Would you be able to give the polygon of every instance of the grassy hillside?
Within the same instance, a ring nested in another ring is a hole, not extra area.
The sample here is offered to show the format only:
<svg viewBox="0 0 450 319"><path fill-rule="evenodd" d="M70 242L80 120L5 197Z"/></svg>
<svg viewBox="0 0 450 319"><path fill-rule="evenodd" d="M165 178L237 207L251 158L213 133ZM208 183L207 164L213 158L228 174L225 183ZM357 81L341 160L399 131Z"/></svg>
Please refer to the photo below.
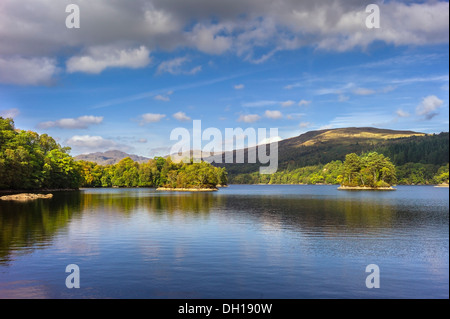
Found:
<svg viewBox="0 0 450 319"><path fill-rule="evenodd" d="M76 156L74 160L92 162L96 163L100 165L113 165L119 163L123 159L129 157L134 161L139 163L143 163L148 162L149 158L128 154L124 152L116 150L111 150L111 151L91 153L89 154L84 154Z"/></svg>
<svg viewBox="0 0 450 319"><path fill-rule="evenodd" d="M279 156L279 170L293 170L304 167L318 165L324 165L336 160L343 161L348 153L360 154L371 151L375 151L389 157L395 165L401 165L412 162L425 164L442 165L448 164L449 138L448 133L433 135L409 131L400 131L372 128L344 128L309 132L295 137L278 142ZM216 164L227 168L230 178L239 174L247 174L259 171L260 163L255 164ZM245 154L256 151L257 148L245 149Z"/></svg>

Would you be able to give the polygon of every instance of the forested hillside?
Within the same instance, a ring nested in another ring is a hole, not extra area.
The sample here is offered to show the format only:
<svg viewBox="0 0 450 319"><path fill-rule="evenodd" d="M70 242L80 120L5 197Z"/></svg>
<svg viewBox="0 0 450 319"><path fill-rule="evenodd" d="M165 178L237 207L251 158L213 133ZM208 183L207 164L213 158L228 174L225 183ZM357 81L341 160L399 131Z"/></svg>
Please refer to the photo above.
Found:
<svg viewBox="0 0 450 319"><path fill-rule="evenodd" d="M46 134L40 135L33 131L15 130L13 119L4 119L0 117L0 189L9 189L78 188L81 184L82 180L78 165L68 153L69 149L62 147L51 137Z"/></svg>
<svg viewBox="0 0 450 319"><path fill-rule="evenodd" d="M276 174L270 175L260 175L258 172L260 164L221 164L217 166L226 167L229 174L230 183L244 183L303 184L329 183L338 184L337 176L342 174L342 164L347 154L353 153L361 155L371 152L376 152L389 158L396 167L397 180L399 184L436 184L445 180L445 169L448 173L449 153L449 132L427 135L419 133L361 128L329 130L306 133L297 137L279 142L279 168Z"/></svg>

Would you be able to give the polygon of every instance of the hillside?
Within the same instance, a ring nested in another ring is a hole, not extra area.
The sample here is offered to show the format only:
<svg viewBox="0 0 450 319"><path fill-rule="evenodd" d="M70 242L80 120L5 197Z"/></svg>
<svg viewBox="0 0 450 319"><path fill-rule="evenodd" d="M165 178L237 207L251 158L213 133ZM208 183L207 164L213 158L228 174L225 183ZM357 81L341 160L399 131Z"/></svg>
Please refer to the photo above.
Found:
<svg viewBox="0 0 450 319"><path fill-rule="evenodd" d="M140 163L146 162L150 159L145 157L134 155L128 154L124 152L116 150L110 150L112 151L100 152L79 155L73 158L78 161L82 160L96 163L100 165L110 165L117 164L121 160L129 156L133 161Z"/></svg>
<svg viewBox="0 0 450 319"><path fill-rule="evenodd" d="M340 128L308 132L304 134L278 142L279 158L279 170L290 170L311 165L324 164L337 160L343 161L346 154L353 153L359 154L364 152L375 151L382 153L393 159L395 164L401 165L410 162L437 164L448 163L448 133L442 133L438 135L428 135L423 133L408 131L398 131L374 128ZM226 168L230 176L245 173L257 172L261 164L216 164ZM246 158L249 152L254 152L258 149L254 147L244 150Z"/></svg>

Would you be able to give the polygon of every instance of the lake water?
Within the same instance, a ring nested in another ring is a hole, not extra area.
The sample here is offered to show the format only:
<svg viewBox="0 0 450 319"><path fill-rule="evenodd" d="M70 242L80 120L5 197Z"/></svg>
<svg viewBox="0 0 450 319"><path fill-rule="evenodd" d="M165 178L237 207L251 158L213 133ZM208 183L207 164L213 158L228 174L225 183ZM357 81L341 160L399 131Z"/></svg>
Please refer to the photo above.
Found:
<svg viewBox="0 0 450 319"><path fill-rule="evenodd" d="M54 198L24 203L0 201L0 298L286 298L290 299L319 298L449 298L449 189L426 186L400 186L394 192L352 191L338 191L336 186L264 185L233 185L214 193L176 193L158 192L153 189L88 189L77 192L56 192ZM66 284L66 267L69 263L78 265L80 272L80 289L67 289ZM380 287L371 289L366 287L366 269L370 263L379 266Z"/></svg>

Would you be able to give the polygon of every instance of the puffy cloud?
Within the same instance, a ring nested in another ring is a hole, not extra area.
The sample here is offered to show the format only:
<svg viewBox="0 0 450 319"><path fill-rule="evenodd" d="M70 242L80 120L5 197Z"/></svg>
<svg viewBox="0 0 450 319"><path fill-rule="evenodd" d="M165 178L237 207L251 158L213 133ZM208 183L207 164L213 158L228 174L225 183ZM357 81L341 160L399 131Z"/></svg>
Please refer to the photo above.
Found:
<svg viewBox="0 0 450 319"><path fill-rule="evenodd" d="M20 57L4 58L0 57L0 83L23 85L47 85L51 83L54 77L61 70L57 67L55 59L47 58L24 58Z"/></svg>
<svg viewBox="0 0 450 319"><path fill-rule="evenodd" d="M67 71L70 73L77 72L81 72L97 74L108 68L131 68L133 69L145 67L149 64L151 60L149 56L150 52L144 45L136 49L115 49L108 47L94 47L89 49L87 55L72 57L67 62Z"/></svg>
<svg viewBox="0 0 450 319"><path fill-rule="evenodd" d="M141 124L153 123L161 121L162 119L166 117L166 115L164 114L160 114L149 113L141 115Z"/></svg>
<svg viewBox="0 0 450 319"><path fill-rule="evenodd" d="M0 110L0 117L7 118L11 118L13 119L19 115L20 113L19 109L15 108L11 108L13 109Z"/></svg>
<svg viewBox="0 0 450 319"><path fill-rule="evenodd" d="M239 122L249 123L253 123L259 120L260 120L260 116L256 114L249 114L245 115L241 115L238 119Z"/></svg>
<svg viewBox="0 0 450 319"><path fill-rule="evenodd" d="M431 119L438 114L436 111L438 109L442 106L444 102L440 99L434 95L431 95L424 98L421 103L417 106L416 111L417 114L423 116L428 120Z"/></svg>
<svg viewBox="0 0 450 319"><path fill-rule="evenodd" d="M190 117L186 115L186 113L179 111L181 112L176 112L178 113L173 114L173 118L174 118L179 121L190 121L191 119Z"/></svg>
<svg viewBox="0 0 450 319"><path fill-rule="evenodd" d="M264 116L271 119L279 119L283 117L282 113L280 111L276 110L266 110Z"/></svg>
<svg viewBox="0 0 450 319"><path fill-rule="evenodd" d="M93 152L99 151L110 150L116 148L123 148L123 146L112 140L106 139L100 136L96 136L84 135L83 136L75 135L66 141L67 145L74 147L82 151L86 151Z"/></svg>
<svg viewBox="0 0 450 319"><path fill-rule="evenodd" d="M47 0L3 0L0 15L0 56L4 59L10 59L15 56L22 56L26 59L48 57L54 57L62 52L75 52L103 46L112 47L130 53L118 44L127 44L129 49L143 46L150 49L173 50L179 48L190 48L209 54L231 53L253 63L263 63L280 50L293 50L305 46L334 51L347 51L356 48L364 48L378 40L393 45L423 45L448 43L449 33L449 5L448 1L404 2L391 1L379 3L381 18L381 29L368 29L364 24L368 15L360 0L315 0L280 0L275 2L271 0L237 0L217 1L195 0L145 0L129 2L123 1L97 0L89 2L84 0L78 1L81 12L81 28L76 31L64 28L66 2ZM74 57L74 70L78 70L96 73L107 67L130 65L131 61L124 62L116 52L113 57L89 53L85 55Z"/></svg>
<svg viewBox="0 0 450 319"><path fill-rule="evenodd" d="M43 122L38 124L38 128L43 129L53 128L54 127L64 129L87 129L91 125L97 125L103 122L103 117L91 116L82 116L77 118L66 118L55 121L51 121Z"/></svg>
<svg viewBox="0 0 450 319"><path fill-rule="evenodd" d="M190 44L200 51L205 53L214 54L220 54L230 49L232 42L232 38L221 35L219 34L224 31L226 27L219 25L214 25L206 26L202 24L197 24L190 33L188 37Z"/></svg>

